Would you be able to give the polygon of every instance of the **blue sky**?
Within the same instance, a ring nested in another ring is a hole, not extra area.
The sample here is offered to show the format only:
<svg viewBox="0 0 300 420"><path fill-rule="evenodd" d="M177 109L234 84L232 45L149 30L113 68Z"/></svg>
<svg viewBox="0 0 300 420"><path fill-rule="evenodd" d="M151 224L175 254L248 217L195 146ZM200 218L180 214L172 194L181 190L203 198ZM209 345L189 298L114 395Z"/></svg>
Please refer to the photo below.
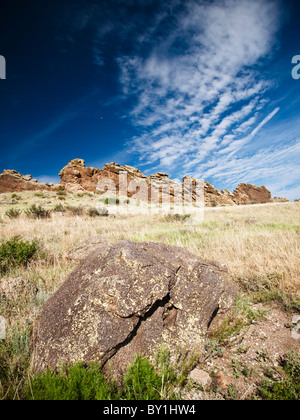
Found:
<svg viewBox="0 0 300 420"><path fill-rule="evenodd" d="M0 54L6 58L6 80L0 80L0 169L15 169L25 174L30 173L41 181L58 181L57 173L73 158L84 158L87 165L101 167L112 161L137 167L148 175L162 170L177 180L188 174L209 181L216 187L233 189L241 182L267 186L274 195L285 196L292 200L300 197L300 81L292 78L292 58L300 53L300 6L298 0L168 0L164 1L148 0L74 0L30 1L11 0L7 6L1 6L0 27Z"/></svg>

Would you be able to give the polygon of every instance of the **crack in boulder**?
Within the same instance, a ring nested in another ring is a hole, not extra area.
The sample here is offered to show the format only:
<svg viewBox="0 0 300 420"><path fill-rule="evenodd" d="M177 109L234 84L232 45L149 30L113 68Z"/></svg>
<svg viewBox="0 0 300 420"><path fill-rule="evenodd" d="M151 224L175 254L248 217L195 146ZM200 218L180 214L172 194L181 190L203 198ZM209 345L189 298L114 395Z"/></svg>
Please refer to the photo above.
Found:
<svg viewBox="0 0 300 420"><path fill-rule="evenodd" d="M137 324L126 338L126 339L111 349L108 350L106 356L102 360L103 365L104 365L122 348L129 344L134 338L136 336L139 329L142 323L146 321L153 315L158 308L163 308L169 303L170 299L170 294L168 293L163 299L159 300L156 301L146 313L142 316L137 316L138 320L139 319ZM137 315L132 315L129 317L135 316Z"/></svg>
<svg viewBox="0 0 300 420"><path fill-rule="evenodd" d="M160 243L148 242L138 243L130 241L121 241L100 251L94 251L74 270L62 285L46 303L33 333L33 355L31 365L34 370L41 370L48 367L55 367L62 362L70 364L80 361L99 361L106 365L109 360L111 368L125 369L137 353L152 356L157 348L162 345L167 346L175 354L179 348L195 348L200 350L204 345L208 328L213 329L216 319L221 320L231 308L237 295L237 289L227 273L208 263L184 249Z"/></svg>

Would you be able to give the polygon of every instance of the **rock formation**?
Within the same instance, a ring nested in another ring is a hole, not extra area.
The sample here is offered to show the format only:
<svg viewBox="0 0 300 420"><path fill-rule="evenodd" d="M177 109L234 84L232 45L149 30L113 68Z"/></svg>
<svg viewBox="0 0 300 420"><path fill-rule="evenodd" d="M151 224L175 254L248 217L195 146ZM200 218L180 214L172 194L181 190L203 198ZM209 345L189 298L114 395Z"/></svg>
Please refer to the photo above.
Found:
<svg viewBox="0 0 300 420"><path fill-rule="evenodd" d="M34 347L32 367L38 371L48 366L55 367L59 362L72 363L79 361L99 361L104 365L108 362L113 371L123 371L126 365L132 361L137 352L152 357L156 349L161 345L167 345L173 354L180 348L201 351L204 345L207 332L215 322L220 321L231 308L237 295L237 288L231 281L226 270L208 263L202 260L184 249L166 245L161 243L121 241L116 244L96 248L68 278L58 290L46 303L42 311L40 319L34 330Z"/></svg>
<svg viewBox="0 0 300 420"><path fill-rule="evenodd" d="M106 164L102 170L91 167L86 167L83 159L74 159L67 164L59 173L61 180L59 184L63 186L66 190L75 191L96 191L99 182L103 179L107 179L112 181L116 187L117 191L119 191L119 176L120 172L126 172L128 179L128 183L133 180L138 178L141 179L146 179L148 178L137 169L127 165L122 166L115 163Z"/></svg>
<svg viewBox="0 0 300 420"><path fill-rule="evenodd" d="M286 198L280 197L274 196L276 197L273 197L272 201L275 203L281 203L288 202L290 201Z"/></svg>
<svg viewBox="0 0 300 420"><path fill-rule="evenodd" d="M18 192L26 190L40 190L63 189L74 192L85 191L97 191L104 192L108 191L121 196L133 197L138 200L147 201L151 200L157 203L176 202L177 198L182 198L189 188L185 183L192 185L192 201L195 202L197 194L197 182L199 186L199 180L189 177L184 177L182 183L178 183L169 178L167 173L159 172L148 177L139 170L133 167L126 165L122 166L114 162L106 164L103 169L90 167L86 167L84 159L73 159L58 173L61 179L57 187L52 185L39 183L35 180L32 180L30 175L23 176L19 173L13 170L5 170L0 176L0 193L5 192ZM204 187L204 203L208 206L228 205L262 203L272 202L271 193L264 186L258 187L249 184L240 184L233 193L227 190L220 191L208 182L201 181ZM277 198L273 201L280 202Z"/></svg>
<svg viewBox="0 0 300 420"><path fill-rule="evenodd" d="M267 190L265 186L258 187L250 184L246 184L242 183L243 184L239 184L233 194L234 196L234 201L238 204L247 204L264 203L268 203L272 202L271 194L269 190Z"/></svg>
<svg viewBox="0 0 300 420"><path fill-rule="evenodd" d="M4 170L2 174L0 174L0 193L15 192L28 191L49 190L58 189L51 184L47 184L39 183L36 179L32 179L32 175L26 175L24 176L20 173L14 170Z"/></svg>
<svg viewBox="0 0 300 420"><path fill-rule="evenodd" d="M177 183L170 179L166 173L159 172L148 177L137 169L126 165L121 166L115 163L106 164L102 170L95 168L85 167L85 162L81 159L76 159L69 162L67 166L63 168L59 175L61 179L60 183L65 189L75 191L85 190L90 191L95 191L99 182L105 179L109 179L116 188L116 193L120 192L127 196L130 197L138 191L138 198L144 200L150 199L151 195L149 186L150 185L158 190L162 190L156 194L159 194L159 202L163 201L165 187L165 194L169 194L172 203L174 200L175 191L179 191L183 189L183 185ZM272 202L271 194L264 186L258 187L248 184L240 184L233 193L227 190L218 190L208 182L204 182L204 201L207 206L246 204ZM119 178L120 173L126 173L126 185L122 185L124 190L120 191ZM197 181L193 178L184 176L183 182L189 179L192 183ZM142 191L145 185L148 190ZM195 190L192 195L195 197ZM131 184L133 188L128 188Z"/></svg>
<svg viewBox="0 0 300 420"><path fill-rule="evenodd" d="M204 197L205 205L210 206L226 205L230 205L237 204L234 200L234 196L231 192L227 190L223 190L219 191L218 189L215 189L213 185L212 185L208 182L204 182Z"/></svg>

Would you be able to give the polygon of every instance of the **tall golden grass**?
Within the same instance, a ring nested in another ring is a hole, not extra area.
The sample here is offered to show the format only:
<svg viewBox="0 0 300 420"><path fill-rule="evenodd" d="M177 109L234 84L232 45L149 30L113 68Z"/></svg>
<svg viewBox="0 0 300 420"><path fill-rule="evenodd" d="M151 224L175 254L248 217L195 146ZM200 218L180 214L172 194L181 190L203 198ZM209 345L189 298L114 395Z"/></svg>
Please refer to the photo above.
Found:
<svg viewBox="0 0 300 420"><path fill-rule="evenodd" d="M15 235L38 239L51 257L48 264L44 262L33 263L26 269L20 269L16 274L43 279L44 287L55 289L65 278L74 265L66 258L68 251L82 240L94 235L102 235L109 239L111 243L122 239L159 241L178 246L184 247L206 260L216 260L226 265L234 279L240 281L243 286L250 289L263 285L270 287L274 286L283 292L296 296L300 289L300 266L299 262L300 234L300 203L286 203L228 207L206 208L203 223L197 224L189 224L189 220L181 221L168 220L162 215L117 216L116 218L63 215L59 213L53 213L51 219L41 220L29 219L24 215L14 221L4 216L8 206L2 206L0 213L3 221L0 225L1 239L5 240ZM98 198L88 197L70 197L85 208L94 203ZM54 204L50 197L47 203L48 207Z"/></svg>
<svg viewBox="0 0 300 420"><path fill-rule="evenodd" d="M153 216L145 215L106 217L90 217L86 212L80 216L75 216L70 212L62 213L53 211L50 219L29 219L24 212L17 219L10 219L5 213L10 208L27 209L33 202L51 210L58 204L87 207L95 207L99 196L90 194L86 195L69 194L62 200L55 193L42 195L26 192L17 194L16 204L0 205L0 242L19 236L25 239L34 239L39 242L44 256L30 262L27 267L17 267L5 274L0 280L0 287L12 278L22 278L38 288L38 293L21 293L12 299L8 299L0 294L0 315L6 318L7 326L7 340L0 340L0 364L3 368L0 383L0 399L18 399L22 397L22 389L26 383L31 352L30 339L33 324L37 319L45 301L59 287L76 265L67 258L69 251L84 239L99 234L113 243L123 239L138 241L158 241L186 248L207 261L218 261L227 266L232 277L238 284L248 300L267 302L275 300L291 308L300 307L300 266L299 262L300 234L300 203L287 203L245 206L206 208L203 223L193 224L190 220L157 215ZM12 195L6 194L0 200L6 200Z"/></svg>

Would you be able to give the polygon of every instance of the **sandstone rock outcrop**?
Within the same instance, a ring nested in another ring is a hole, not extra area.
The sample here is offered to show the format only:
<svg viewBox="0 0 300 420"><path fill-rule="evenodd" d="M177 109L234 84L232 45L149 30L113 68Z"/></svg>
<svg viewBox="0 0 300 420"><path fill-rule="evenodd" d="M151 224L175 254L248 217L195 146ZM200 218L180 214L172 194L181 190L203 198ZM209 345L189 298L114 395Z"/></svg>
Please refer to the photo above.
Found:
<svg viewBox="0 0 300 420"><path fill-rule="evenodd" d="M42 311L40 319L34 330L34 347L32 367L38 371L48 366L55 367L58 362L73 363L77 361L99 361L104 365L108 362L113 371L123 371L126 365L132 361L136 352L152 357L157 347L163 344L169 347L172 354L180 348L200 351L203 347L208 329L217 320L222 319L232 306L237 294L236 286L231 282L227 272L202 260L184 249L166 245L161 243L121 241L113 245L96 248L78 268L74 270L65 282L46 303Z"/></svg>
<svg viewBox="0 0 300 420"><path fill-rule="evenodd" d="M234 196L230 191L226 190L222 190L220 192L217 188L216 190L213 185L212 185L208 182L204 182L204 197L205 205L209 206L228 205L235 205Z"/></svg>
<svg viewBox="0 0 300 420"><path fill-rule="evenodd" d="M116 187L116 191L118 192L120 187L119 182L119 176L120 172L126 172L128 179L128 183L132 180L137 178L142 179L146 179L148 178L137 169L127 165L122 166L113 162L105 165L102 170L97 168L90 167L86 167L83 159L74 159L67 164L59 173L61 180L59 184L63 186L66 190L75 191L96 191L98 185L100 181L106 179L112 181Z"/></svg>
<svg viewBox="0 0 300 420"><path fill-rule="evenodd" d="M264 186L258 187L250 184L246 184L242 183L243 184L239 184L233 194L234 196L234 201L238 204L247 204L264 203L268 203L272 202L271 192Z"/></svg>
<svg viewBox="0 0 300 420"><path fill-rule="evenodd" d="M184 194L184 182L189 181L195 184L197 180L190 177L184 177L182 185L170 179L166 173L159 172L148 177L137 169L127 165L122 166L114 162L105 165L103 169L85 167L85 162L81 159L74 159L61 171L59 175L61 179L60 183L65 189L73 191L87 190L88 191L95 191L99 182L105 179L111 180L116 193L125 195L128 197L135 195L138 199L146 201L154 197L157 202L167 202L169 196L171 203L174 201L175 192ZM220 191L208 182L204 182L204 201L205 205L210 206L244 204L271 202L271 193L264 187L257 187L250 184L240 184L232 194L229 190L224 189ZM120 186L120 173L126 173L124 185ZM193 200L194 202L196 193L193 189ZM151 184L152 192L149 189Z"/></svg>
<svg viewBox="0 0 300 420"><path fill-rule="evenodd" d="M286 198L280 197L274 196L276 197L273 197L272 201L275 203L281 203L288 202L290 201Z"/></svg>
<svg viewBox="0 0 300 420"><path fill-rule="evenodd" d="M33 179L31 175L26 175L24 176L20 173L14 170L4 170L2 174L0 174L0 193L14 192L29 191L48 190L49 191L55 189L55 187L48 184L38 183L37 180Z"/></svg>
<svg viewBox="0 0 300 420"><path fill-rule="evenodd" d="M48 190L63 189L74 192L87 191L93 192L97 190L104 193L108 191L121 196L132 197L138 200L158 203L177 203L185 197L191 187L191 202L199 201L199 180L189 177L184 177L182 183L176 182L169 178L167 173L159 172L148 177L139 170L131 166L127 165L122 166L114 162L106 164L102 169L91 167L86 167L84 159L73 159L60 171L59 175L61 179L57 187L49 184L40 184L29 175L23 176L15 170L5 170L0 176L0 193L5 192L17 192L29 190ZM228 205L262 203L272 202L271 193L264 187L257 187L250 184L240 184L233 193L225 189L220 191L208 182L201 181L204 193L204 203L208 206ZM274 202L280 201L275 197Z"/></svg>

